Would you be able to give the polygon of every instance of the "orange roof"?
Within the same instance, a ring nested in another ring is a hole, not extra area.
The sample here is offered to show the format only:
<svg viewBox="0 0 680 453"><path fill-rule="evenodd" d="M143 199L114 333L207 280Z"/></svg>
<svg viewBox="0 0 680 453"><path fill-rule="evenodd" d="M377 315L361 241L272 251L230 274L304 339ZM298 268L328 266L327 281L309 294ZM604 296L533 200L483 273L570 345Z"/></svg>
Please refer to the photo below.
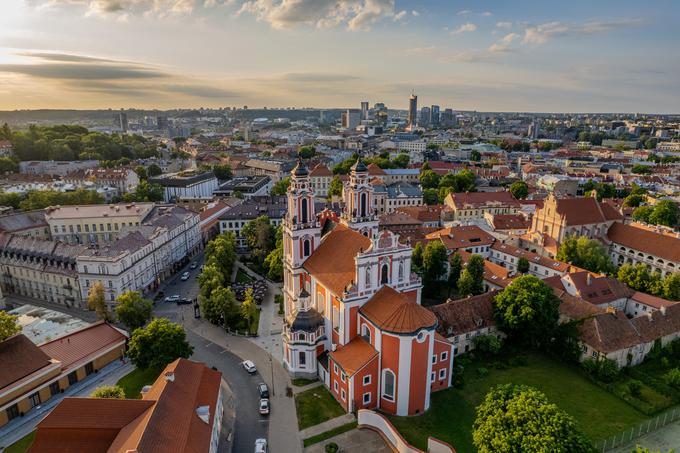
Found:
<svg viewBox="0 0 680 453"><path fill-rule="evenodd" d="M370 163L367 168L369 175L374 176L382 176L386 175L385 171L377 165L373 163Z"/></svg>
<svg viewBox="0 0 680 453"><path fill-rule="evenodd" d="M441 212L444 206L445 205L425 205L423 206L408 206L396 208L395 211L404 213L423 222L438 222L441 217Z"/></svg>
<svg viewBox="0 0 680 453"><path fill-rule="evenodd" d="M17 334L0 343L0 364L0 390L50 365L51 363L50 357L39 348L23 334Z"/></svg>
<svg viewBox="0 0 680 453"><path fill-rule="evenodd" d="M360 369L374 358L378 356L378 352L367 342L362 337L358 336L344 346L340 346L334 351L330 352L330 358L341 367L346 374L350 376Z"/></svg>
<svg viewBox="0 0 680 453"><path fill-rule="evenodd" d="M672 301L655 296L648 294L640 292L635 292L630 298L635 301L659 309L662 307L668 307L668 306L680 303L680 302Z"/></svg>
<svg viewBox="0 0 680 453"><path fill-rule="evenodd" d="M426 236L428 240L433 240L440 239L441 241L448 250L455 250L484 245L494 244L495 238L476 225L464 226L448 227L430 233Z"/></svg>
<svg viewBox="0 0 680 453"><path fill-rule="evenodd" d="M607 233L608 239L616 243L635 250L658 257L663 258L676 263L680 262L680 240L675 237L616 222L612 224Z"/></svg>
<svg viewBox="0 0 680 453"><path fill-rule="evenodd" d="M325 236L319 247L305 262L303 266L311 275L336 295L341 295L346 287L355 279L355 257L362 250L368 249L371 244L370 239L338 223L332 231Z"/></svg>
<svg viewBox="0 0 680 453"><path fill-rule="evenodd" d="M99 352L112 347L117 344L123 344L126 340L126 336L118 330L105 322L101 321L84 328L43 344L39 346L41 350L51 357L58 360L62 363L62 369L67 370L71 367Z"/></svg>
<svg viewBox="0 0 680 453"><path fill-rule="evenodd" d="M326 176L330 177L334 176L332 172L326 165L319 163L311 170L310 175L310 176L315 177L322 177Z"/></svg>
<svg viewBox="0 0 680 453"><path fill-rule="evenodd" d="M414 301L410 300L403 294L396 291L392 288L388 286L383 286L380 290L375 293L368 302L361 307L359 311L363 316L372 322L380 329L384 331L396 333L414 333L421 329L427 329L434 328L437 322L436 318L432 312L426 309Z"/></svg>

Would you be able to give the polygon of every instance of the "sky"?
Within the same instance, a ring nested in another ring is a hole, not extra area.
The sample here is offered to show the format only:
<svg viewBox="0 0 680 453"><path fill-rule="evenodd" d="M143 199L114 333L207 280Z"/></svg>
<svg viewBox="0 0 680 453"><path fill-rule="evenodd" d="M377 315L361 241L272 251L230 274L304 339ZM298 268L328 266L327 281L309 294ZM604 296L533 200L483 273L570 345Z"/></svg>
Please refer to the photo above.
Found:
<svg viewBox="0 0 680 453"><path fill-rule="evenodd" d="M241 106L260 107L358 107L361 101L384 102L389 108L407 108L410 93L418 94L420 106L434 104L459 110L549 112L619 112L680 113L680 2L672 0L618 1L600 0L542 1L374 0L2 0L0 15L0 109L75 108L184 108Z"/></svg>

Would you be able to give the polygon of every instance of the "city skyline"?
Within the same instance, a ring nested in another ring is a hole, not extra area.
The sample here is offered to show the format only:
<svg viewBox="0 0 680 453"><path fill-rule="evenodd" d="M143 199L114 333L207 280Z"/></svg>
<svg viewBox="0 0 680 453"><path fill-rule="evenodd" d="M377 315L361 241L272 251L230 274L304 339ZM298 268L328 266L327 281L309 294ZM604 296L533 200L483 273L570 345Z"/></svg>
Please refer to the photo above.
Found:
<svg viewBox="0 0 680 453"><path fill-rule="evenodd" d="M551 112L621 112L678 113L680 89L675 81L680 62L674 47L679 33L673 26L680 8L675 3L660 0L642 5L634 2L576 2L568 11L540 2L468 2L365 0L312 1L308 0L8 0L0 18L0 110L47 108L172 108L241 106L260 107L356 107L361 101L384 102L389 108L408 109L408 94L417 93L421 105L435 104L461 110Z"/></svg>

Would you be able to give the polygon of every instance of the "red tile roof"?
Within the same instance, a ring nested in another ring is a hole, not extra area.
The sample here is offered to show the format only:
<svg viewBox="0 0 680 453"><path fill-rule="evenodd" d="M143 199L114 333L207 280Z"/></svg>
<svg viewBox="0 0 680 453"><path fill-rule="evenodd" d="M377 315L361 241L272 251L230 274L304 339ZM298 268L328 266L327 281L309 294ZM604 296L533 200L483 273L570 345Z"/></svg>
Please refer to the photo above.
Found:
<svg viewBox="0 0 680 453"><path fill-rule="evenodd" d="M101 321L76 331L72 332L64 336L43 344L39 346L43 352L61 362L63 370L67 370L72 367L79 365L81 361L116 345L123 345L127 337L117 329L106 323Z"/></svg>
<svg viewBox="0 0 680 453"><path fill-rule="evenodd" d="M325 165L320 163L319 163L311 170L310 175L312 177L332 177L333 175L332 171Z"/></svg>
<svg viewBox="0 0 680 453"><path fill-rule="evenodd" d="M622 220L623 216L619 213L609 204L598 202L596 198L592 197L586 197L584 198L568 198L556 199L556 207L557 213L565 217L566 224L567 226L603 223L612 220Z"/></svg>
<svg viewBox="0 0 680 453"><path fill-rule="evenodd" d="M445 303L428 308L434 313L438 320L437 332L447 337L455 336L495 325L493 310L493 300L498 291L492 291L479 295L457 300L449 300Z"/></svg>
<svg viewBox="0 0 680 453"><path fill-rule="evenodd" d="M491 245L496 239L476 225L464 226L448 227L430 233L426 236L428 240L434 240L439 239L449 251L484 245Z"/></svg>
<svg viewBox="0 0 680 453"><path fill-rule="evenodd" d="M408 215L423 222L439 222L441 217L441 212L444 206L445 205L433 205L427 206L412 206L402 207L396 208L395 212L400 212Z"/></svg>
<svg viewBox="0 0 680 453"><path fill-rule="evenodd" d="M473 207L471 208L477 208L494 205L511 206L519 208L520 204L508 191L500 191L498 192L476 192L450 193L446 198L445 203L450 206L455 206L457 209Z"/></svg>
<svg viewBox="0 0 680 453"><path fill-rule="evenodd" d="M339 346L336 350L329 353L330 358L341 367L348 376L352 375L378 356L378 352L367 342L362 337L358 336L345 345Z"/></svg>
<svg viewBox="0 0 680 453"><path fill-rule="evenodd" d="M359 309L360 313L374 324L380 329L384 331L396 333L414 333L421 329L427 329L435 327L437 322L433 313L415 302L409 299L403 294L396 291L392 288L388 286L383 286L380 290L375 293L368 302Z"/></svg>
<svg viewBox="0 0 680 453"><path fill-rule="evenodd" d="M675 237L616 222L612 224L607 233L608 239L617 244L640 251L646 254L653 255L676 263L680 262L680 239Z"/></svg>
<svg viewBox="0 0 680 453"><path fill-rule="evenodd" d="M0 390L15 383L20 380L48 366L52 363L50 357L46 354L31 341L22 334L17 334L0 343Z"/></svg>

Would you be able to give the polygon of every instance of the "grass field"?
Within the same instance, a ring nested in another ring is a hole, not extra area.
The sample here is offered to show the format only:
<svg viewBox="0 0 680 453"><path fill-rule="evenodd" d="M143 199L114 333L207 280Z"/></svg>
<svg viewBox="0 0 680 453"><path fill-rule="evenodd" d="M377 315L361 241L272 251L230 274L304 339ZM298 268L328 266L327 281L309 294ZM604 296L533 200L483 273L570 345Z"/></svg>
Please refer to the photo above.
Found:
<svg viewBox="0 0 680 453"><path fill-rule="evenodd" d="M299 429L304 429L310 427L339 416L343 415L345 412L339 404L325 387L319 386L296 395L295 398Z"/></svg>
<svg viewBox="0 0 680 453"><path fill-rule="evenodd" d="M144 370L137 368L130 373L119 380L116 384L124 389L126 398L135 399L141 399L141 389L146 385L151 385L156 379L162 370L163 369L157 369L151 368Z"/></svg>
<svg viewBox="0 0 680 453"><path fill-rule="evenodd" d="M236 283L249 283L253 281L253 277L252 279L244 270L240 268L237 270L236 279L235 277Z"/></svg>
<svg viewBox="0 0 680 453"><path fill-rule="evenodd" d="M509 383L530 385L545 393L548 399L573 417L582 431L594 442L607 438L646 419L645 415L610 393L594 384L581 375L578 370L541 355L527 355L527 365L513 367L502 370L490 368L488 376L478 377L477 367L490 365L472 362L465 370L465 386L461 389L450 389L432 394L430 410L421 416L411 417L389 417L393 424L408 441L418 448L425 449L427 445L427 437L431 435L452 444L459 453L474 452L471 431L475 416L475 409L482 401L489 388L497 384Z"/></svg>
<svg viewBox="0 0 680 453"><path fill-rule="evenodd" d="M35 430L24 437L20 439L13 444L4 449L3 453L22 453L26 452L31 445L35 437Z"/></svg>

